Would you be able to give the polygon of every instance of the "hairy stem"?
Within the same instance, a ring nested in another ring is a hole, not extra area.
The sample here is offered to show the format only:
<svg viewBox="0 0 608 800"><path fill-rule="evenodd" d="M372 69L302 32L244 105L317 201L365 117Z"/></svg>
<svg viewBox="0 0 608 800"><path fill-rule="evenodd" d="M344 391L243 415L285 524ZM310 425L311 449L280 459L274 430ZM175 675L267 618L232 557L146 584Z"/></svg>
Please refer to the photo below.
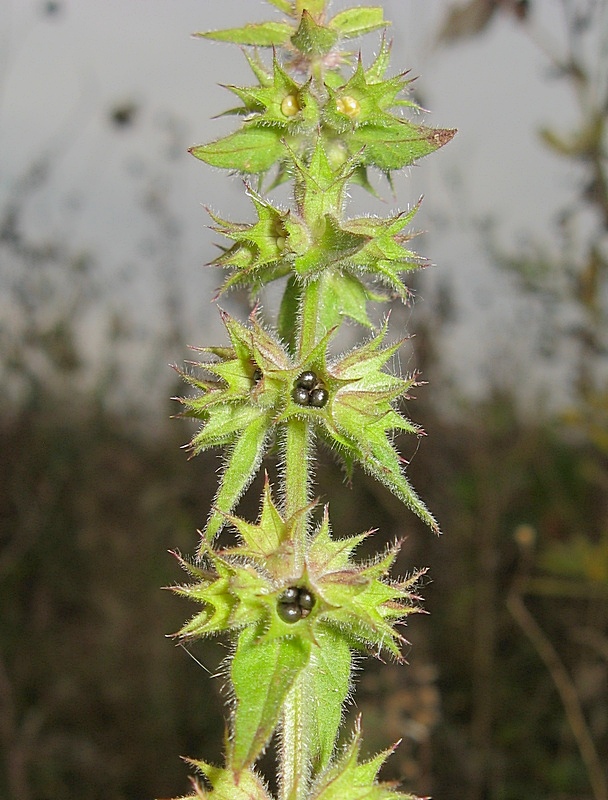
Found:
<svg viewBox="0 0 608 800"><path fill-rule="evenodd" d="M311 764L307 734L309 727L306 723L306 680L304 671L296 681L289 694L283 710L281 762L280 766L281 784L281 800L301 800L306 796L311 768ZM284 473L285 511L288 518L308 505L312 470L310 447L311 426L308 420L292 419L287 426L285 449L285 469ZM303 293L297 349L300 356L310 352L317 343L319 293L319 282L315 281L308 285ZM293 537L296 551L294 561L296 569L303 568L308 514L300 514Z"/></svg>
<svg viewBox="0 0 608 800"><path fill-rule="evenodd" d="M303 800L307 794L311 769L310 748L307 733L309 726L307 722L307 711L306 670L304 670L296 681L289 693L283 711L281 767L281 800Z"/></svg>
<svg viewBox="0 0 608 800"><path fill-rule="evenodd" d="M305 355L313 349L317 343L319 310L321 288L319 279L308 284L303 292L300 322L298 349L299 354L301 357Z"/></svg>
<svg viewBox="0 0 608 800"><path fill-rule="evenodd" d="M285 511L287 519L301 510L309 503L309 488L311 479L310 450L310 425L307 420L291 419L287 426L285 445L285 464L284 477ZM294 540L297 551L295 561L298 567L302 565L305 541L307 514L302 514L298 520L297 527L294 533Z"/></svg>

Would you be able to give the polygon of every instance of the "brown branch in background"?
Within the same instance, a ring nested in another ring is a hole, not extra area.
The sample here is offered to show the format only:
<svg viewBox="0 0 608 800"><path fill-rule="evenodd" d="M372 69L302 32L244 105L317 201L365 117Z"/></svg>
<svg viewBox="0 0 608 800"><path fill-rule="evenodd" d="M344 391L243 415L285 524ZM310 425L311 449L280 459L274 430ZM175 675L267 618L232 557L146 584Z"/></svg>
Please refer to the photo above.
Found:
<svg viewBox="0 0 608 800"><path fill-rule="evenodd" d="M529 7L529 0L468 0L468 2L456 4L449 8L438 38L440 42L452 43L458 40L478 34L487 28L497 12L502 11L513 15L518 21L525 21L528 15Z"/></svg>
<svg viewBox="0 0 608 800"><path fill-rule="evenodd" d="M573 634L573 639L580 643L585 645L595 652L597 655L608 663L608 638L602 635L597 631L588 628L580 630L576 630Z"/></svg>
<svg viewBox="0 0 608 800"><path fill-rule="evenodd" d="M556 650L525 605L517 582L507 598L507 608L535 649L547 668L559 695L571 729L587 771L595 800L608 800L608 782L587 723L585 719L576 689Z"/></svg>
<svg viewBox="0 0 608 800"><path fill-rule="evenodd" d="M9 787L13 797L22 800L30 800L31 796L27 776L27 756L20 742L21 737L17 725L17 717L15 704L14 691L4 662L0 657L0 740L6 763L6 769Z"/></svg>

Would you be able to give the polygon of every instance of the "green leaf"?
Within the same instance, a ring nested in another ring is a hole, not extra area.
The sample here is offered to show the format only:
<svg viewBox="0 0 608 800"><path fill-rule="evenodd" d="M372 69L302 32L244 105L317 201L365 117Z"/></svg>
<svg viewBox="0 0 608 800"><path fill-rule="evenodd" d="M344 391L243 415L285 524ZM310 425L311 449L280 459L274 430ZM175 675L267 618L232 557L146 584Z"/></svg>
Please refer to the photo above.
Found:
<svg viewBox="0 0 608 800"><path fill-rule="evenodd" d="M279 335L288 348L290 353L294 355L296 351L297 322L302 292L302 287L295 277L291 275L288 280L282 299L278 316L278 322L277 326Z"/></svg>
<svg viewBox="0 0 608 800"><path fill-rule="evenodd" d="M247 428L260 417L260 409L252 405L248 406L241 404L222 403L218 396L219 404L213 407L213 413L210 413L207 421L201 429L192 439L191 447L195 455L209 448L220 446L230 443L239 433ZM215 394L220 395L225 393L213 391L199 398L194 398L191 402L191 407L195 409L198 405L201 410L209 405Z"/></svg>
<svg viewBox="0 0 608 800"><path fill-rule="evenodd" d="M223 220L213 213L209 212L216 223L214 230L235 241L238 245L223 254L213 262L224 266L251 267L249 268L261 267L279 260L284 249L286 232L283 223L286 213L282 213L247 186L246 191L255 208L258 219L256 223L251 224L233 223Z"/></svg>
<svg viewBox="0 0 608 800"><path fill-rule="evenodd" d="M264 565L270 557L275 554L289 534L289 528L285 523L272 499L270 483L266 473L261 509L258 522L254 524L238 517L231 517L230 521L242 537L244 544L232 551L242 555L247 554L253 561L261 561ZM230 548L225 552L231 552Z"/></svg>
<svg viewBox="0 0 608 800"><path fill-rule="evenodd" d="M291 15L293 11L292 3L288 0L266 0L276 7L281 11L286 14Z"/></svg>
<svg viewBox="0 0 608 800"><path fill-rule="evenodd" d="M334 47L338 40L338 33L316 22L308 11L304 9L301 19L300 24L297 30L291 37L292 44L305 56L326 55ZM306 5L311 6L311 0Z"/></svg>
<svg viewBox="0 0 608 800"><path fill-rule="evenodd" d="M404 474L398 454L386 437L385 424L369 425L362 430L358 440L351 439L349 443L352 450L352 456L363 468L367 472L381 482L412 511L436 533L440 533L438 524L423 502L418 496ZM403 419L403 428L412 432L416 432L415 427L406 423Z"/></svg>
<svg viewBox="0 0 608 800"><path fill-rule="evenodd" d="M403 246L414 237L417 233L401 233L402 229L410 223L418 208L419 203L410 210L385 219L369 217L347 220L343 226L351 232L368 237L366 244L355 253L349 255L345 267L354 272L366 272L372 279L388 286L404 300L408 299L409 293L400 276L401 272L419 268L424 262L415 252Z"/></svg>
<svg viewBox="0 0 608 800"><path fill-rule="evenodd" d="M356 253L368 242L368 236L353 233L341 227L335 218L331 214L327 214L318 220L315 229L313 246L308 248L304 254L295 258L293 268L300 275L310 277L328 268L333 264Z"/></svg>
<svg viewBox="0 0 608 800"><path fill-rule="evenodd" d="M328 271L323 277L321 282L322 286L319 317L323 330L327 331L341 324L345 316L368 328L373 327L366 310L369 297L368 291L358 278L352 275L335 271Z"/></svg>
<svg viewBox="0 0 608 800"><path fill-rule="evenodd" d="M413 796L404 794L396 790L395 784L377 781L377 775L381 767L394 748L387 750L364 762L359 762L358 758L361 747L360 723L358 721L352 741L342 756L319 777L315 784L310 800L375 800L416 800Z"/></svg>
<svg viewBox="0 0 608 800"><path fill-rule="evenodd" d="M252 71L258 80L260 86L270 86L273 81L273 75L266 68L257 50L252 54L244 50L243 53Z"/></svg>
<svg viewBox="0 0 608 800"><path fill-rule="evenodd" d="M271 796L266 789L260 777L251 770L236 771L230 768L222 768L214 766L205 762L187 759L188 763L204 776L205 780L212 788L208 791L193 780L196 794L180 799L188 800L273 800Z"/></svg>
<svg viewBox="0 0 608 800"><path fill-rule="evenodd" d="M341 36L345 38L351 38L356 37L386 26L390 23L384 20L382 7L356 7L342 11L332 18L328 24L331 29L338 31Z"/></svg>
<svg viewBox="0 0 608 800"><path fill-rule="evenodd" d="M240 113L248 114L247 126L261 127L266 126L276 127L287 133L301 133L306 130L315 132L319 123L319 109L318 100L310 90L310 81L301 85L295 82L281 67L275 54L273 61L272 81L268 82L263 72L261 77L260 86L249 87L227 86L229 90L240 98L244 106Z"/></svg>
<svg viewBox="0 0 608 800"><path fill-rule="evenodd" d="M270 425L267 415L261 415L249 423L236 442L227 459L227 465L223 474L205 530L205 537L207 541L213 540L225 523L225 516L230 513L254 477L261 462Z"/></svg>
<svg viewBox="0 0 608 800"><path fill-rule="evenodd" d="M368 125L359 127L349 136L349 144L353 153L365 147L362 160L366 163L387 171L400 169L433 152L450 141L457 131L451 129L436 129L415 125L404 120L395 120L391 127Z"/></svg>
<svg viewBox="0 0 608 800"><path fill-rule="evenodd" d="M216 572L209 571L209 575L200 577L196 575L198 579L196 583L171 588L175 593L204 605L203 610L192 617L180 630L177 635L185 639L201 637L228 630L232 627L231 618L239 600L230 590L231 579L235 571L228 565L213 554L203 545L201 549L214 567ZM181 566L189 572L194 573L197 568L180 558Z"/></svg>
<svg viewBox="0 0 608 800"><path fill-rule="evenodd" d="M338 219L341 215L348 180L356 167L354 159L344 162L336 168L331 163L322 138L318 136L308 164L294 156L296 172L294 191L298 212L305 220L314 235L318 230L322 236L326 225L326 219L328 215Z"/></svg>
<svg viewBox="0 0 608 800"><path fill-rule="evenodd" d="M258 631L250 627L243 630L240 635L231 666L231 675L236 699L231 744L230 762L235 769L240 770L252 764L262 751L276 728L284 699L298 675L309 661L311 646L310 641L296 637L260 641Z"/></svg>
<svg viewBox="0 0 608 800"><path fill-rule="evenodd" d="M342 706L349 693L352 655L347 639L339 632L326 627L320 628L315 633L316 646L313 645L310 663L306 669L306 673L310 690L309 701L310 705L312 741L312 757L317 770L325 768L331 759L342 716Z"/></svg>
<svg viewBox="0 0 608 800"><path fill-rule="evenodd" d="M333 539L330 533L328 510L326 506L321 524L310 543L308 557L310 562L315 565L315 569L321 574L330 573L341 573L351 565L351 556L360 544L368 537L369 533L364 533L353 536L337 539Z"/></svg>
<svg viewBox="0 0 608 800"><path fill-rule="evenodd" d="M287 23L273 22L265 22L263 23L250 23L240 28L195 33L194 36L219 41L251 46L272 47L285 46L293 32L293 27Z"/></svg>
<svg viewBox="0 0 608 800"><path fill-rule="evenodd" d="M390 63L390 58L391 46L386 40L385 34L383 35L380 49L373 63L365 72L365 78L368 83L376 83L381 81Z"/></svg>
<svg viewBox="0 0 608 800"><path fill-rule="evenodd" d="M329 92L330 100L324 107L324 119L329 128L333 129L337 134L348 137L349 131L370 126L382 129L388 138L396 131L401 134L400 126L403 121L389 110L394 107L407 105L418 108L413 101L398 98L410 81L402 74L386 80L373 80L373 67L371 74L364 69L360 58L355 71L345 84L331 88Z"/></svg>
<svg viewBox="0 0 608 800"><path fill-rule="evenodd" d="M385 365L399 347L399 343L381 349L381 344L386 334L386 329L369 342L353 350L327 367L325 360L327 344L322 339L318 346L322 350L317 357L310 354L307 361L322 379L329 392L327 405L319 409L288 407L280 419L285 419L291 414L309 414L317 428L349 470L354 462L358 462L365 470L383 483L403 502L435 531L439 532L437 523L410 485L403 471L402 460L392 443L392 432L403 431L420 435L421 431L392 407L391 403L406 392L415 382L413 377L402 379L384 371Z"/></svg>
<svg viewBox="0 0 608 800"><path fill-rule="evenodd" d="M328 4L328 0L296 0L296 13L299 15L305 11L315 16L319 16L324 11L327 4Z"/></svg>
<svg viewBox="0 0 608 800"><path fill-rule="evenodd" d="M190 149L191 154L212 166L235 170L245 173L261 173L267 171L274 163L285 155L285 150L281 140L281 131L271 127L261 127L249 126L208 144L196 146Z"/></svg>

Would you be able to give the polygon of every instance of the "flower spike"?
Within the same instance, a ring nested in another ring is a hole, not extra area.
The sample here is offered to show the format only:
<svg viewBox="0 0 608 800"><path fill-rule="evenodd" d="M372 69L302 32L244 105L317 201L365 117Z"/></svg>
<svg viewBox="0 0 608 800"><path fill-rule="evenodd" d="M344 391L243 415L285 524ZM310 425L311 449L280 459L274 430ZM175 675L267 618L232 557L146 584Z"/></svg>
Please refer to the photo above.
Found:
<svg viewBox="0 0 608 800"><path fill-rule="evenodd" d="M196 612L174 636L181 640L226 636L231 645L224 670L230 693L230 718L225 740L225 765L216 767L199 760L189 762L199 774L185 800L273 800L258 772L256 763L273 738L277 743L278 788L280 800L414 800L377 776L390 750L362 761L360 721L344 751L335 753L344 707L352 695L353 652L360 651L402 662L402 626L419 608L417 589L423 570L396 580L390 575L402 542L364 560L355 558L359 548L374 531L334 536L328 509L310 501L315 478L314 447L321 438L342 461L348 476L357 465L378 480L436 533L439 525L411 486L394 439L402 433L424 434L404 413L402 404L419 377L390 369L402 341L388 340L388 321L378 326L369 304L411 297L406 274L426 264L411 248L413 220L421 203L383 216L348 216L345 210L354 184L376 195L371 175L375 171L392 183L392 175L450 142L455 130L421 125L408 72L389 73L391 46L383 33L377 54L367 66L351 39L388 26L381 6L346 8L331 14L329 0L268 0L276 19L195 35L241 46L254 77L251 85L223 85L238 102L225 113L240 123L235 131L189 151L206 164L242 175L253 210L247 222L235 222L209 210L213 229L227 240L211 265L227 270L220 293L246 288L255 307L246 323L220 311L229 342L220 346L196 348L199 360L178 371L192 392L180 398L184 414L201 422L187 447L193 455L218 447L224 453L217 491L193 561L175 555L190 578L172 590L199 605ZM271 447L277 456L280 504L266 474L257 520L251 521L237 513L237 506ZM273 328L263 317L258 298L272 282L283 282L284 290ZM335 348L345 320L367 327L370 337L336 356ZM269 199L267 192L289 181L292 199L283 206Z"/></svg>

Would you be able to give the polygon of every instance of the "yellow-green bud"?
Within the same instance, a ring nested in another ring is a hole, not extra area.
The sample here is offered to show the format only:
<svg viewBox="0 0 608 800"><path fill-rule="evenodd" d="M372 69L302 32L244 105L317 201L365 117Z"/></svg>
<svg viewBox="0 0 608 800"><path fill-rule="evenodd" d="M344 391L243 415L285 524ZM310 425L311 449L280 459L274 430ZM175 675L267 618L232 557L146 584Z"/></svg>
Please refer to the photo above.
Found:
<svg viewBox="0 0 608 800"><path fill-rule="evenodd" d="M359 103L353 96L345 95L337 100L336 104L338 111L352 118L356 117L360 114L361 108Z"/></svg>
<svg viewBox="0 0 608 800"><path fill-rule="evenodd" d="M286 95L283 99L281 105L281 110L283 114L287 117L295 116L300 110L300 108L297 97L294 95Z"/></svg>

